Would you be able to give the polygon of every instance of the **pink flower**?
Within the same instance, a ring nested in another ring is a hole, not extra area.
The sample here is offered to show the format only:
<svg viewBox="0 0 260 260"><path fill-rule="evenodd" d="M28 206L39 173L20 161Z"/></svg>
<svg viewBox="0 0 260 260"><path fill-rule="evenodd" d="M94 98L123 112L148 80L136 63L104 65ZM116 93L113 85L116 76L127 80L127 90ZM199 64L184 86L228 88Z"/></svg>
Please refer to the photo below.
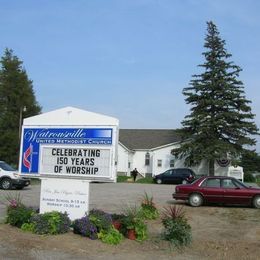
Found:
<svg viewBox="0 0 260 260"><path fill-rule="evenodd" d="M18 205L16 200L14 199L13 198L10 202L10 206L14 208L16 208Z"/></svg>

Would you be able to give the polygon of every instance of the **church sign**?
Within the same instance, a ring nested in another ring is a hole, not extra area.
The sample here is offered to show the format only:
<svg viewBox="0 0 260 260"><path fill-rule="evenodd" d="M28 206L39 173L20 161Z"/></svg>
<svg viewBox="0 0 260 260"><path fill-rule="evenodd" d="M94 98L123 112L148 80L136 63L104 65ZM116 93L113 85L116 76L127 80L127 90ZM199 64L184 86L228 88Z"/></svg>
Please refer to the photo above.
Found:
<svg viewBox="0 0 260 260"><path fill-rule="evenodd" d="M111 170L112 160L111 156L114 150L113 133L113 128L31 128L25 128L23 130L23 140L21 157L21 173L24 175L36 175L40 173L42 175L51 175L67 177L69 176L80 177L85 179L100 178L111 178Z"/></svg>

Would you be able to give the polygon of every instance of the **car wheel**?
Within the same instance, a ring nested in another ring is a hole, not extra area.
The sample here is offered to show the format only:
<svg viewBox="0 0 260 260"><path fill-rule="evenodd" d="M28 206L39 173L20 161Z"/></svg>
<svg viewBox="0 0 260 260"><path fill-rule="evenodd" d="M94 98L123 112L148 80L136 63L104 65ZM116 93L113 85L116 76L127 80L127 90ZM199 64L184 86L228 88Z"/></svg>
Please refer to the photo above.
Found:
<svg viewBox="0 0 260 260"><path fill-rule="evenodd" d="M258 195L254 197L253 202L253 206L256 208L260 208L260 195L259 197Z"/></svg>
<svg viewBox="0 0 260 260"><path fill-rule="evenodd" d="M158 184L162 184L162 180L161 179L157 179L156 182Z"/></svg>
<svg viewBox="0 0 260 260"><path fill-rule="evenodd" d="M196 193L194 193L190 195L189 198L189 204L194 207L198 207L202 205L203 203L203 198L200 194Z"/></svg>
<svg viewBox="0 0 260 260"><path fill-rule="evenodd" d="M5 178L1 181L1 185L0 185L2 189L7 190L11 188L12 187L12 183L11 179L7 178Z"/></svg>

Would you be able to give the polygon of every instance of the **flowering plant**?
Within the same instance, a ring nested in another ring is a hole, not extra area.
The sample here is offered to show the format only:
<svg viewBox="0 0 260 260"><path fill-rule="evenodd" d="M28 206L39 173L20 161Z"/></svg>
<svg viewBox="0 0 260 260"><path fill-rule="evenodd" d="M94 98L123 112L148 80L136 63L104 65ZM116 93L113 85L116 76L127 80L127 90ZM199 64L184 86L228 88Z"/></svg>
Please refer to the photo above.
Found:
<svg viewBox="0 0 260 260"><path fill-rule="evenodd" d="M93 240L98 238L97 232L98 234L97 228L90 220L88 216L85 216L79 219L76 219L73 223L73 230L75 234L79 234L83 236L88 237Z"/></svg>
<svg viewBox="0 0 260 260"><path fill-rule="evenodd" d="M22 199L20 193L16 193L15 195L11 194L7 194L7 197L6 195L5 199L7 202L7 210L6 223L8 223L11 225L16 226L20 228L24 223L29 223L31 217L35 212L32 208L28 207L27 207L22 203Z"/></svg>

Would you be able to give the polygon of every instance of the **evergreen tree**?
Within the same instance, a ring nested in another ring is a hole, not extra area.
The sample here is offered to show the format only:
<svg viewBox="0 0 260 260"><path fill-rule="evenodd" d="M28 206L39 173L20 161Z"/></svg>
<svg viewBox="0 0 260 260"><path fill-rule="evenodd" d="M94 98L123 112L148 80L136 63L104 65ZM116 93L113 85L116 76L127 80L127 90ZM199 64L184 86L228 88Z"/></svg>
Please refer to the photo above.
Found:
<svg viewBox="0 0 260 260"><path fill-rule="evenodd" d="M241 157L240 162L241 166L242 166L245 173L256 172L260 172L260 155L253 151L249 151L251 152L243 152Z"/></svg>
<svg viewBox="0 0 260 260"><path fill-rule="evenodd" d="M0 61L1 66L0 71L0 160L4 160L12 164L17 165L18 162L20 137L19 135L21 114L23 118L35 115L40 113L41 108L37 102L35 96L33 89L32 81L28 79L27 73L22 66L22 62L14 55L12 50L6 49L3 56Z"/></svg>
<svg viewBox="0 0 260 260"><path fill-rule="evenodd" d="M185 160L186 164L191 166L199 163L204 159L208 161L209 165L209 175L214 175L214 160L229 156L239 157L241 153L247 147L255 144L256 140L251 136L258 134L258 129L253 121L254 116L249 105L251 101L247 100L245 96L243 84L238 78L241 68L228 60L232 55L228 53L225 47L225 41L220 38L216 25L211 21L207 23L207 33L204 46L207 50L202 53L205 58L205 62L199 66L204 71L199 75L193 75L189 87L183 89L186 103L191 105L191 113L185 117L182 123L183 128L181 130L182 137L187 141L183 143L179 149L172 153Z"/></svg>

